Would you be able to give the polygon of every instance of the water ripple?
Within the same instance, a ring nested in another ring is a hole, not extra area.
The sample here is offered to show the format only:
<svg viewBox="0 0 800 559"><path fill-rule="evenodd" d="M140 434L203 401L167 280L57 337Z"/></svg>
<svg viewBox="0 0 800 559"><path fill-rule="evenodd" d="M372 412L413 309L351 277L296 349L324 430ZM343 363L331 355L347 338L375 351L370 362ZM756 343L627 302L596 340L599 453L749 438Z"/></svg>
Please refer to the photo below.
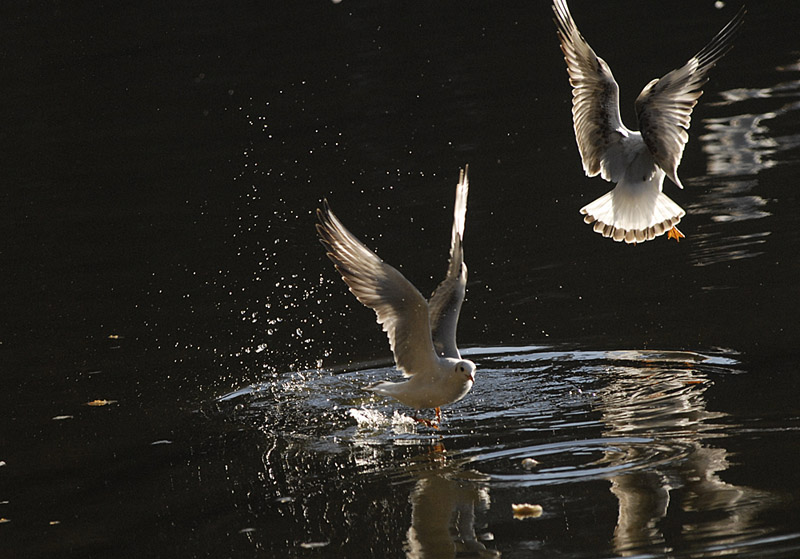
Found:
<svg viewBox="0 0 800 559"><path fill-rule="evenodd" d="M711 375L736 373L737 362L734 354L707 355L691 352L655 351L567 351L533 346L472 348L464 352L479 363L477 382L470 396L445 410L445 421L441 434L417 426L398 403L363 392L360 388L380 378L390 378L397 373L388 367L349 370L336 375L320 370L305 371L247 386L218 398L217 404L222 412L286 440L312 440L315 447L337 452L348 444L373 446L423 446L442 436L451 448L450 456L478 468L496 480L543 483L559 479L593 478L660 466L666 462L682 460L699 439L713 437L720 414L705 410L702 394L711 383ZM509 460L547 455L542 468L532 473L519 472L509 466ZM383 467L380 452L375 454L377 469Z"/></svg>
<svg viewBox="0 0 800 559"><path fill-rule="evenodd" d="M699 138L708 160L706 177L689 180L693 187L702 192L689 207L691 215L708 215L713 223L732 223L759 220L772 216L772 209L778 201L765 198L759 190L758 175L769 168L795 160L800 140L796 127L800 105L800 80L794 79L768 87L754 88L738 88L720 93L722 101L713 104L734 113L703 120L704 132ZM692 263L696 266L706 266L763 255L771 233L761 225L761 230L753 230L753 225L745 231L727 227L724 231L712 226L693 234ZM777 69L786 72L797 72L798 64L792 64Z"/></svg>
<svg viewBox="0 0 800 559"><path fill-rule="evenodd" d="M515 502L541 502L544 520L565 514L568 506L586 507L585 495L590 493L595 507L614 496L617 522L610 542L614 553L627 555L668 551L660 525L677 521L686 524L687 536L700 550L709 542L725 542L726 550L744 549L766 534L758 516L775 501L765 492L727 482L719 475L730 467L726 440L742 430L728 415L707 407L705 393L719 378L742 373L736 352L722 350L712 355L688 351L587 351L535 346L471 348L464 352L479 365L474 389L465 399L447 408L440 432L417 425L397 402L378 398L360 389L368 383L400 374L385 366L350 367L337 374L317 369L263 381L219 397L214 404L225 419L257 428L267 441L263 464L277 503L291 503L299 522L318 507L328 510L332 487L347 498L334 508L350 515L362 510L378 487L405 494L413 509L406 544L409 550L455 545L469 556L498 556L487 544L495 538L491 532L480 532L479 514L501 527ZM517 532L506 529L506 538Z"/></svg>

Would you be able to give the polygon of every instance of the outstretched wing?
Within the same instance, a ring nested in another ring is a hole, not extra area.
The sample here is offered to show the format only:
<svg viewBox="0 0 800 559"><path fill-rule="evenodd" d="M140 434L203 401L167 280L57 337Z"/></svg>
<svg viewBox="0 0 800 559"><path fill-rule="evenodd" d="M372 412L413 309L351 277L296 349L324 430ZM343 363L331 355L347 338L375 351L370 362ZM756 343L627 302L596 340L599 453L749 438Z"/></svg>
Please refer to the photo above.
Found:
<svg viewBox="0 0 800 559"><path fill-rule="evenodd" d="M554 0L553 9L562 51L564 55L573 91L573 106L572 110L575 134L585 173L590 177L599 174L606 180L617 182L623 169L619 152L620 142L629 132L622 123L619 108L619 88L607 63L598 57L579 32L565 0Z"/></svg>
<svg viewBox="0 0 800 559"><path fill-rule="evenodd" d="M449 263L446 277L437 287L429 301L429 313L433 343L438 354L444 357L461 358L456 343L456 330L461 307L464 299L467 277L467 269L463 256L463 240L468 192L469 187L468 178L468 165L461 171L456 190L455 204Z"/></svg>
<svg viewBox="0 0 800 559"><path fill-rule="evenodd" d="M656 162L676 185L683 188L677 174L677 169L687 142L692 110L703 92L700 88L708 81L707 73L732 48L732 40L742 24L746 11L743 7L730 22L700 51L682 67L668 73L660 79L653 80L642 90L635 103L635 107L641 133L644 141Z"/></svg>
<svg viewBox="0 0 800 559"><path fill-rule="evenodd" d="M376 312L377 320L387 334L397 367L407 375L412 375L418 371L434 371L437 359L431 338L427 302L417 289L396 269L383 261L349 232L333 213L325 199L322 210L317 209L317 231L329 257L334 263L342 278L359 301Z"/></svg>

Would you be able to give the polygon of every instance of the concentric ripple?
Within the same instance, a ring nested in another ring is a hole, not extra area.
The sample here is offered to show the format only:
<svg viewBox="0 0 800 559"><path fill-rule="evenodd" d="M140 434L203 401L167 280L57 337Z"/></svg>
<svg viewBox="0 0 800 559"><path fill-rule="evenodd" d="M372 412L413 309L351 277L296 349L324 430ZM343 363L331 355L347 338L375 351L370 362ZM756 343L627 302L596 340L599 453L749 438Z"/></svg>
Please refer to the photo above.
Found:
<svg viewBox="0 0 800 559"><path fill-rule="evenodd" d="M358 367L335 375L318 369L255 384L220 397L216 403L231 418L258 424L265 433L290 440L312 439L316 448L340 449L345 445L387 448L396 445L423 448L435 439L447 448L449 458L489 476L492 481L523 485L532 485L606 478L628 472L655 469L686 459L705 439L714 438L720 414L706 410L703 394L715 375L735 373L737 361L729 354L710 355L688 352L656 351L570 351L531 346L474 348L464 352L479 365L475 388L465 399L445 409L445 419L440 432L418 425L410 417L412 411L389 399L378 398L360 389L377 379L400 377L392 367ZM392 466L383 461L381 452L373 452L373 471ZM525 457L535 459L539 466L527 471L519 465Z"/></svg>
<svg viewBox="0 0 800 559"><path fill-rule="evenodd" d="M721 350L711 355L685 351L592 351L526 346L473 348L464 352L479 366L474 388L463 400L447 408L440 431L415 423L409 410L393 400L379 398L361 388L377 380L401 376L389 365L372 363L340 371L310 370L260 382L219 397L213 404L224 421L255 429L263 439L262 472L245 491L261 491L281 516L288 515L295 539L303 537L310 517L324 527L352 525L368 509L381 509L367 527L375 538L404 537L409 556L424 549L457 548L464 556L495 557L504 549L528 549L530 529L514 523L511 514L513 503L534 503L536 522L553 528L571 520L580 526L582 537L610 543L605 554L662 554L669 550L661 524L680 523L686 541L699 551L725 541L726 550L767 547L761 514L775 502L768 493L727 482L720 474L729 468L729 442L738 429L733 419L708 407L705 394L715 381L740 372L736 352ZM327 535L324 541L347 540L349 533Z"/></svg>

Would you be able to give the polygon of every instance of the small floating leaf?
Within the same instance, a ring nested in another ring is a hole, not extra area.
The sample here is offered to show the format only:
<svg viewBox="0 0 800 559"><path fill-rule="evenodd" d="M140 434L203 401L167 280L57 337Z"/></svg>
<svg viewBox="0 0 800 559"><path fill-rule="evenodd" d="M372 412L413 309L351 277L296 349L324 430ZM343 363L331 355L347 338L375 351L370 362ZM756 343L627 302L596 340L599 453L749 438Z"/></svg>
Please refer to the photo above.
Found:
<svg viewBox="0 0 800 559"><path fill-rule="evenodd" d="M86 403L85 405L90 406L97 407L110 405L115 403L118 401L114 400L97 399Z"/></svg>
<svg viewBox="0 0 800 559"><path fill-rule="evenodd" d="M539 465L538 461L532 458L526 458L521 461L521 463L522 467L528 470L530 470L534 468Z"/></svg>
<svg viewBox="0 0 800 559"><path fill-rule="evenodd" d="M542 505L526 504L511 504L514 519L535 518L541 516L543 512Z"/></svg>

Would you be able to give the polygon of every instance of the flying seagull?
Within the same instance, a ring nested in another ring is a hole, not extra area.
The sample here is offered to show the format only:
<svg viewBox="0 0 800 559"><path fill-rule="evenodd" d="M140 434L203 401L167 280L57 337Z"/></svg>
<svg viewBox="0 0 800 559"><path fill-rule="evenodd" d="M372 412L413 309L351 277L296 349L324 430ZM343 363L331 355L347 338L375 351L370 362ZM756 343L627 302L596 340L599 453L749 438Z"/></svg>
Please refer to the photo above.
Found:
<svg viewBox="0 0 800 559"><path fill-rule="evenodd" d="M438 286L428 301L398 270L383 261L348 231L331 210L326 199L318 213L317 231L329 257L351 291L360 302L376 312L377 320L387 334L397 367L409 380L402 382L381 381L365 388L370 391L394 398L415 410L435 408L436 424L413 416L417 421L437 428L441 418L440 406L458 401L470 391L474 382L475 365L471 360L462 359L456 343L457 322L465 293L467 274L462 248L468 191L467 167L460 172L456 194L449 263L446 277Z"/></svg>
<svg viewBox="0 0 800 559"><path fill-rule="evenodd" d="M573 115L574 129L585 172L590 178L597 175L616 184L614 189L581 209L585 223L594 223L593 230L618 242L635 243L646 241L669 231L668 237L680 240L684 235L675 227L686 212L661 191L665 176L682 189L677 171L688 136L692 110L702 93L701 87L707 82L707 73L731 48L732 39L741 26L745 12L744 8L702 49L683 66L647 84L634 103L640 131L630 130L622 123L619 108L619 88L607 63L595 53L578 30L565 0L554 0L553 7L561 48L564 54L573 91Z"/></svg>

